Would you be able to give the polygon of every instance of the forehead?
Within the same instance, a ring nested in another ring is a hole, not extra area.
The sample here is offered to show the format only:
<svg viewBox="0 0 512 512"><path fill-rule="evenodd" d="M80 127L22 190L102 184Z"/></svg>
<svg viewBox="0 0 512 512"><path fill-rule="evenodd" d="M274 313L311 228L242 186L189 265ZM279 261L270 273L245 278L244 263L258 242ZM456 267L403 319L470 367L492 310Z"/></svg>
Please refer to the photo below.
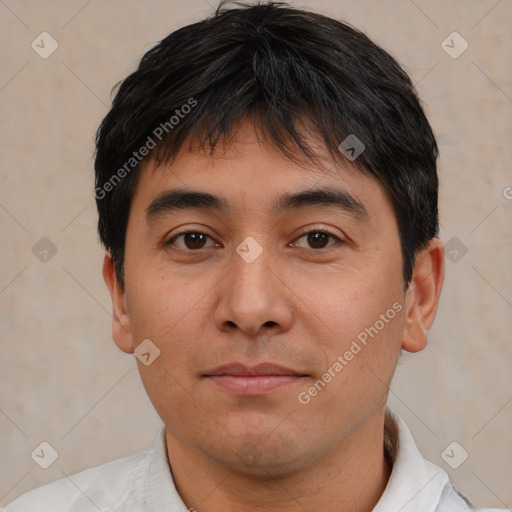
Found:
<svg viewBox="0 0 512 512"><path fill-rule="evenodd" d="M282 209L308 205L308 201L298 197L302 191L316 192L317 199L316 204L333 205L336 201L353 213L359 213L361 218L374 216L384 202L391 203L385 189L372 175L340 160L334 161L324 148L313 139L309 142L318 157L315 163L297 151L297 158L292 160L275 147L266 142L259 136L250 122L244 121L228 143L219 143L212 154L184 144L181 150L170 162L159 165L152 159L141 165L139 180L132 204L136 203L150 215L158 210L158 205L153 209L154 203L167 192L208 192L211 197L194 198L203 206L215 208L232 214L237 208L261 210L265 209L276 214ZM178 197L175 193L173 199L183 199Z"/></svg>

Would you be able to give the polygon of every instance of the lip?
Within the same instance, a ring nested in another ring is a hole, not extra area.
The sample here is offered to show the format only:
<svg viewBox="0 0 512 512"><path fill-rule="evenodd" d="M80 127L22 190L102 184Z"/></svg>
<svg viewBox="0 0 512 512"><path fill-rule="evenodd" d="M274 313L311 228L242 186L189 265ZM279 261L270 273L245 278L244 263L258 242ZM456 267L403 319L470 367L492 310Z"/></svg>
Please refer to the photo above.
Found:
<svg viewBox="0 0 512 512"><path fill-rule="evenodd" d="M204 377L225 390L243 396L253 396L264 395L283 387L299 381L307 375L288 368L270 363L262 363L255 366L249 366L239 363L230 363L205 372Z"/></svg>

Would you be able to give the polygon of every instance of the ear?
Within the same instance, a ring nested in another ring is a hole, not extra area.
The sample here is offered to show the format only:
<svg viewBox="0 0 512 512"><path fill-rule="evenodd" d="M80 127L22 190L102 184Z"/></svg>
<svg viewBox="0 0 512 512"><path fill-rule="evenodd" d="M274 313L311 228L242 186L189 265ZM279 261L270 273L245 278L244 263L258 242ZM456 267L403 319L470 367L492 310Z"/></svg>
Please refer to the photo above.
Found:
<svg viewBox="0 0 512 512"><path fill-rule="evenodd" d="M111 295L113 311L112 334L114 340L116 344L123 352L130 353L134 353L134 346L129 317L126 307L126 295L119 282L117 276L114 263L111 257L110 253L106 253L103 264L103 277Z"/></svg>
<svg viewBox="0 0 512 512"><path fill-rule="evenodd" d="M402 349L411 352L418 352L426 347L428 340L428 330L432 325L436 315L440 295L444 279L444 251L442 243L438 238L434 238L429 243L427 247L416 254L413 275L406 294L406 317L402 340Z"/></svg>

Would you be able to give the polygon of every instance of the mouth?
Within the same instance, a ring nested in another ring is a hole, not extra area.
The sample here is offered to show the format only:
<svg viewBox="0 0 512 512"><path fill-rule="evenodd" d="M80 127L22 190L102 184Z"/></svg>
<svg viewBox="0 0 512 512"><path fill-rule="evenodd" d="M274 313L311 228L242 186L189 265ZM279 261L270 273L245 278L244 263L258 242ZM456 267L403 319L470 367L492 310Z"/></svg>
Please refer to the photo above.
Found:
<svg viewBox="0 0 512 512"><path fill-rule="evenodd" d="M207 371L203 376L215 385L220 387L226 391L243 396L259 396L267 394L278 389L299 382L309 375L281 366L268 363L262 363L256 366L247 366L240 363L231 363Z"/></svg>

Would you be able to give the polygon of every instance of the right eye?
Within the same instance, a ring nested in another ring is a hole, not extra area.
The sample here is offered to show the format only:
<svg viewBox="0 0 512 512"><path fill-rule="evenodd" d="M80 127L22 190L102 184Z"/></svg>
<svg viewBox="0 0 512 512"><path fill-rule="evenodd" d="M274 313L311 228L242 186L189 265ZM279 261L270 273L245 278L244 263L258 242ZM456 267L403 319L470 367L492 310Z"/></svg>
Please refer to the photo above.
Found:
<svg viewBox="0 0 512 512"><path fill-rule="evenodd" d="M207 234L192 230L188 230L174 235L165 245L175 245L179 248L186 251L196 251L200 249L207 248L205 245L208 239L213 242L215 247L215 241Z"/></svg>

